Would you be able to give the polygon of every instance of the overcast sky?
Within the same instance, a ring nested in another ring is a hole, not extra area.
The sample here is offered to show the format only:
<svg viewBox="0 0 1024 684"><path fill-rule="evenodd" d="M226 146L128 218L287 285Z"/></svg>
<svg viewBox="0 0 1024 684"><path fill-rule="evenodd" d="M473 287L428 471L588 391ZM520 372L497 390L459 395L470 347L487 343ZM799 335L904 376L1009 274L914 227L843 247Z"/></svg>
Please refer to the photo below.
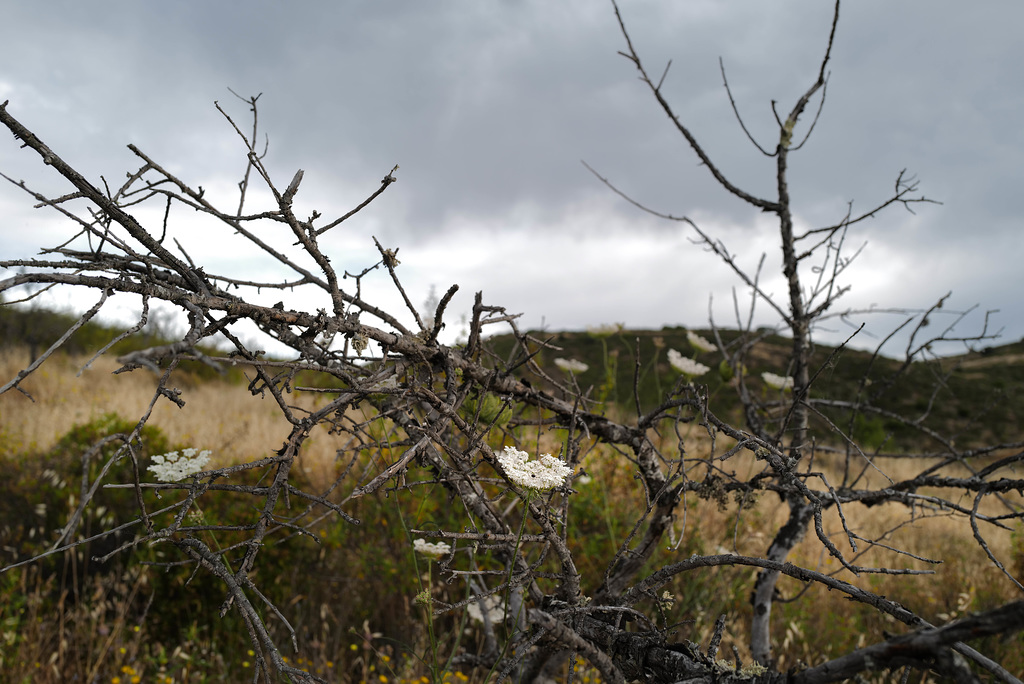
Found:
<svg viewBox="0 0 1024 684"><path fill-rule="evenodd" d="M341 215L363 200L396 163L398 182L360 215L323 239L335 262L357 271L374 259L373 234L387 247L399 247L400 272L416 304L458 282L451 329L481 289L486 302L523 314L523 327L569 330L620 322L632 328L707 327L710 297L716 324L734 326L731 289L737 283L685 226L644 214L607 189L581 163L582 159L642 203L662 212L688 216L724 243L746 269L766 253L766 273L779 271L777 226L717 186L617 51L625 47L611 4L602 0L329 2L75 1L6 4L0 28L0 101L54 150L93 180L119 181L136 162L125 146L131 142L231 209L244 161L241 143L212 104L214 100L243 123L248 111L228 90L259 97L260 127L269 138L268 168L283 188L300 167L307 173L295 203L299 214ZM952 290L947 309L1000 309L992 320L1006 343L1024 337L1024 239L1019 204L1024 168L1023 3L938 0L859 0L842 5L824 110L808 144L790 157L790 189L799 227L836 223L852 201L854 214L886 199L901 169L919 180L922 193L944 204L890 209L850 232L846 246L865 249L843 278L852 288L840 307L927 307ZM778 138L770 101L785 113L814 80L826 44L833 6L820 0L622 0L622 11L639 54L655 75L672 59L663 92L727 177L753 194L774 199L774 162L749 144L733 116L719 70L720 56L748 130L766 147ZM7 183L0 191L0 257L28 256L59 241L60 222ZM266 266L231 246L228 235L190 226L187 213L178 212L181 240L193 257L209 260L217 270L254 277ZM0 143L0 170L55 195L69 189L7 135ZM898 318L855 316L883 335ZM766 276L765 289L784 298L782 280ZM777 323L762 305L758 322ZM982 316L975 315L963 330L975 331ZM385 307L398 301L381 293Z"/></svg>

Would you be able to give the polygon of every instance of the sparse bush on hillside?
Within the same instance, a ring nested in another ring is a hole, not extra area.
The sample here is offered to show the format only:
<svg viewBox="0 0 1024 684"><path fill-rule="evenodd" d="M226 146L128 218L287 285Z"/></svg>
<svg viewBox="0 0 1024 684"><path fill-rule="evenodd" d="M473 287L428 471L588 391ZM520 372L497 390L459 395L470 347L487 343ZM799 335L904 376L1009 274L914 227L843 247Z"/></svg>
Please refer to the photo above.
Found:
<svg viewBox="0 0 1024 684"><path fill-rule="evenodd" d="M966 617L973 593L948 597L941 613L903 606L891 586L897 580L916 581L941 559L923 558L905 532L924 519L955 516L990 559L999 583L1019 588L1019 557L998 558L988 540L1018 528L1022 518L1021 443L965 448L925 420L941 408L968 420L981 400L957 407L948 370L929 351L938 340L985 343L989 331L924 338L930 311L907 320L912 336L905 359L879 374L880 359L870 358L856 382L833 395L823 378L844 361L841 348L822 360L813 356L815 327L841 309L847 232L886 207L928 202L903 172L878 206L801 235L795 231L786 167L813 127L805 110L822 105L839 4L816 79L788 113L778 114L778 140L755 147L776 161L777 198L760 198L732 184L677 116L644 66L618 12L627 58L694 153L729 193L777 218L787 294L776 299L735 261L728 247L687 218L669 216L733 269L755 306L770 307L786 335L784 360L765 352L774 332L745 325L672 349L652 338L623 351L608 344L621 329L593 331L604 367L563 363L557 372L537 358L561 354L554 340L518 329L516 317L476 295L465 345L438 342L455 285L424 316L403 289L396 246L377 243L377 263L356 265L327 252L320 238L378 198L396 181L394 167L360 206L333 220L297 207L303 171L283 187L272 178L259 145L252 97L253 129L247 133L219 106L249 160L235 210L219 208L207 194L131 145L141 164L119 188L96 187L0 105L0 122L74 187L61 197L31 196L70 217L68 238L41 258L3 259L0 294L41 286L76 286L94 291L97 304L69 327L74 331L98 313L113 292L138 296L143 314L123 335L141 331L155 301L180 312L181 339L121 354L122 372L156 373L150 410L129 420L118 439L87 447L107 460L88 480L53 551L74 551L87 540L73 516L97 507L103 486L130 497L137 520L128 539L93 529L90 544L115 542L110 554L157 547L166 567L200 578L193 586L251 642L252 658L230 666L235 679L323 681L327 670L307 667L286 653L329 641L332 608L305 606L302 594L274 602L265 585L321 565L332 581L375 590L371 601L424 615L425 633L415 636L420 672L438 682L469 673L479 681L540 681L584 660L607 682L748 681L817 683L889 670L930 671L963 682L981 676L1014 683L1014 675L966 642L1024 630L1024 602L978 605L986 611ZM253 399L275 403L290 429L263 453L165 482L139 445L154 403L188 401L171 374L185 361L243 369ZM187 235L176 223L181 212L215 221L230 239L258 249L289 277L267 282L193 263ZM773 649L800 639L793 611L828 615L827 601L859 603L861 634L837 633L843 652L800 653L805 663L780 663ZM334 482L315 489L296 466L315 427L327 428L337 453ZM905 376L929 371L934 389L912 412L897 412L883 403ZM340 566L310 560L309 549L355 538L369 558ZM407 307L391 311L364 298L364 280L381 273L391 280ZM299 290L323 307L303 310L261 303L260 291ZM696 501L709 503L728 519L728 531L693 522ZM25 393L21 383L64 342L57 341L0 390ZM249 339L249 325L293 354L272 360ZM169 612L196 605L183 597L192 585L181 583L173 595L153 596ZM273 197L272 207L251 207L250 183L261 183ZM735 395L736 414L724 420L715 403L724 392ZM885 507L886 527L874 530L865 521L866 509ZM152 203L164 221L146 226L132 216ZM497 353L484 338L500 329L514 341ZM693 619L692 641L674 643L680 619ZM369 504L392 496L417 512ZM323 398L303 409L291 398L301 392ZM889 449L914 434L918 453ZM727 605L727 615L709 613L713 597ZM217 336L231 352L199 346ZM297 566L282 560L279 549L293 548ZM608 475L626 469L634 476L627 484ZM713 578L711 585L688 581L697 574ZM366 649L377 637L364 625ZM210 661L223 678L227 663ZM935 626L924 615L946 616Z"/></svg>

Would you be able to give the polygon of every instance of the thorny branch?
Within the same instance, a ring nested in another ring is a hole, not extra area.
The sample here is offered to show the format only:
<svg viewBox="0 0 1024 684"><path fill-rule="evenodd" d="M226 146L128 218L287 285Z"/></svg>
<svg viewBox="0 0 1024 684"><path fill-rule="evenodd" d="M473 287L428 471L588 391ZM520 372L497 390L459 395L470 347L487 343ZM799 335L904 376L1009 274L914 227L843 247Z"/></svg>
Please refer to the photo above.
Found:
<svg viewBox="0 0 1024 684"><path fill-rule="evenodd" d="M785 560L813 524L813 542L853 580L861 574L920 574L914 568L860 565L857 542L892 552L893 563L920 557L866 536L855 521L859 509L880 504L901 506L909 513L893 529L929 510L962 517L997 566L981 531L1020 524L1024 483L1012 470L1022 459L1018 444L965 449L919 420L898 417L875 403L929 348L915 341L894 377L862 385L854 399L817 396L823 368L811 367L812 327L840 295L845 231L891 204L916 202L916 185L900 176L894 195L870 212L794 237L785 165L798 119L824 82L838 22L838 1L818 77L779 125L779 144L770 154L777 157L778 199L757 198L729 182L662 96L663 80L651 82L616 7L628 58L673 124L718 182L733 195L779 217L789 298L780 301L759 286L761 268L749 275L725 246L685 218L707 248L730 266L757 301L767 303L794 337L788 368L794 387L769 397L743 370L765 335L747 327L731 338L713 331L747 420L742 428L715 414L705 388L680 379L653 408L642 409L636 383L641 367L638 350L634 380L635 414L627 420L596 401L578 383L555 380L538 358L552 343L518 329L516 317L476 296L466 345L446 345L438 339L455 287L424 318L401 283L397 250L373 240L381 259L373 264L334 265L328 231L365 208L395 182L396 165L365 202L324 224L316 210L301 220L294 209L304 172L279 191L257 150L256 97L248 99L254 126L248 135L220 109L243 142L247 162L236 211L223 212L202 188L194 188L133 146L141 165L116 192L100 191L0 105L0 122L76 189L51 200L16 182L39 203L68 217L76 233L41 259L1 260L0 294L44 286L71 286L99 291L101 299L74 327L99 313L111 293L134 295L146 312L153 301L174 307L189 321L181 340L122 356L120 373L146 368L159 374L148 410L98 479L82 482L80 505L46 556L96 539L74 539L80 518L102 485L134 490L140 517L99 536L138 530L106 557L145 543L170 542L180 553L178 560L221 580L227 599L222 608L242 615L263 677L275 672L318 681L288 664L257 605L265 605L296 639L282 608L269 603L254 582L262 547L271 538L317 534L327 517L360 525L351 508L361 497L440 486L466 515L463 528L415 532L456 545L438 566L454 583L469 580L467 593L437 611L484 607L494 596L508 599L502 619L486 618L487 645L482 652L454 654L463 666L531 680L573 654L590 662L607 681L781 681L789 675L772 670L770 616L781 576L828 588L919 631L895 636L792 675L809 684L891 667L935 668L970 680L951 648L1004 682L1019 681L963 642L985 635L1021 631L1020 603L935 628L907 608L845 579ZM198 472L181 482L148 482L134 445L158 401L183 403L182 392L169 385L173 368L187 359L246 367L250 393L273 400L289 427L281 442L251 460ZM575 470L591 450L633 472L638 483L632 527L614 541L598 587L583 583L574 539L573 480L542 494L529 494L510 480L498 462L498 444L522 446L541 438L561 445L561 457ZM759 665L724 665L716 658L725 621L705 654L693 642L671 643L662 599L654 591L683 574L726 568L757 568L750 650ZM687 495L736 507L737 521L765 493L782 499L790 513L762 557L718 553L665 562L657 554L685 520ZM287 276L259 283L244 274L212 271L189 256L187 238L172 219L180 208L205 215L231 239L254 246ZM856 415L899 419L938 447L911 478L888 477L883 454L862 449L851 436ZM325 427L338 442L339 462L349 463L325 492L300 487L292 468L316 427ZM251 517L209 526L190 518L204 500L229 493L252 498ZM408 311L388 311L363 292L364 279L384 271ZM297 289L330 306L295 309L262 301L262 291ZM273 358L238 334L246 322L290 354ZM491 352L484 326L504 326L515 345L506 359ZM262 181L274 198L272 206L243 215L252 183ZM798 262L827 250L816 285L805 291ZM846 454L844 476L834 484L814 463L833 454ZM148 228L125 209L152 203L163 219ZM107 481L109 465L122 456L133 462L129 481ZM0 391L13 389L57 351L59 341ZM314 409L298 409L290 397L297 392L315 392L325 400ZM213 549L195 536L212 531L233 541ZM66 204L73 197L91 202L89 216L74 214ZM797 255L795 241L812 234L825 236L813 247ZM686 440L692 425L708 435L710 449ZM288 228L273 240L258 237L259 225ZM855 552L848 560L832 538L838 534ZM321 378L315 387L296 383L298 373ZM172 505L154 505L155 494L181 497ZM956 338L970 342L988 339L988 330ZM865 473L882 473L884 486L871 486ZM840 531L828 529L825 514L835 511ZM825 364L841 363L841 348ZM471 551L488 550L487 562Z"/></svg>

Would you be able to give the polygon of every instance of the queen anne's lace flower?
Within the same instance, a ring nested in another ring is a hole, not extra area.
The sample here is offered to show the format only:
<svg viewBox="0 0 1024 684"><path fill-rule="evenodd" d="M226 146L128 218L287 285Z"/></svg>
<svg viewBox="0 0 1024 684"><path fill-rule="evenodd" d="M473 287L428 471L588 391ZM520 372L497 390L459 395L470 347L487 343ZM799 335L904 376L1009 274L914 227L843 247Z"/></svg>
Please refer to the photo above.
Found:
<svg viewBox="0 0 1024 684"><path fill-rule="evenodd" d="M573 471L564 462L548 454L544 454L534 461L529 461L528 453L517 450L514 446L506 446L503 454L499 453L497 457L501 468L514 483L520 486L540 491L547 490L561 486Z"/></svg>
<svg viewBox="0 0 1024 684"><path fill-rule="evenodd" d="M780 390L792 390L794 383L794 379L789 376L782 376L769 372L763 372L761 375L764 382L770 387Z"/></svg>
<svg viewBox="0 0 1024 684"><path fill-rule="evenodd" d="M487 618L491 624L499 623L503 620L505 612L503 603L498 596L492 595L470 603L466 606L468 615L474 620L478 622L484 623L484 615L479 604L483 603L487 610Z"/></svg>
<svg viewBox="0 0 1024 684"><path fill-rule="evenodd" d="M716 350L716 347L710 341L691 331L687 331L687 339L692 347L701 352L711 352Z"/></svg>
<svg viewBox="0 0 1024 684"><path fill-rule="evenodd" d="M157 479L164 482L176 482L196 473L201 472L210 460L211 451L192 448L186 448L180 452L176 451L152 457L152 464L146 469L152 472Z"/></svg>
<svg viewBox="0 0 1024 684"><path fill-rule="evenodd" d="M560 369L571 374L576 373L582 373L588 370L589 366L585 363L574 359L556 358L553 363Z"/></svg>
<svg viewBox="0 0 1024 684"><path fill-rule="evenodd" d="M685 375L692 378L701 376L708 372L710 368L692 359L685 357L676 350L670 349L667 354L670 365L671 365Z"/></svg>
<svg viewBox="0 0 1024 684"><path fill-rule="evenodd" d="M416 539L413 543L414 551L430 558L437 559L442 558L450 552L450 545L443 542L431 543L427 542L423 539Z"/></svg>

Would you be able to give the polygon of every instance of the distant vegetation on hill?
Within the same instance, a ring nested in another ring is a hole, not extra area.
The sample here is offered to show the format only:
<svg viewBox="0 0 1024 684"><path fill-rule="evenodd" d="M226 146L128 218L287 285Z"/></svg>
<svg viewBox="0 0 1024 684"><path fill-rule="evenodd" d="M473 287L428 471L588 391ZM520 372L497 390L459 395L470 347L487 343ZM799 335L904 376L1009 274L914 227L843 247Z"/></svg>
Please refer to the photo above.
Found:
<svg viewBox="0 0 1024 684"><path fill-rule="evenodd" d="M26 350L25 365L33 361L71 328L79 319L81 314L49 310L44 308L6 305L0 299L0 345L4 348L20 347ZM93 354L114 340L125 331L125 326L114 326L93 319L77 329L61 347L61 352L72 355ZM175 342L161 326L152 322L141 330L116 342L107 353L116 357L130 352ZM193 361L183 361L180 367L182 371L201 377L217 377L217 372L207 365ZM200 345L205 353L216 353L212 350Z"/></svg>
<svg viewBox="0 0 1024 684"><path fill-rule="evenodd" d="M946 435L953 435L958 445L968 446L1020 440L1024 434L1024 341L955 356L904 365L902 360L874 356L869 352L818 345L812 358L812 374L817 372L810 396L872 404L881 411L871 419L857 419L853 436L863 448L887 452L897 448L916 453L938 451L940 445L921 443L920 433L884 415L886 411L912 418ZM718 351L700 352L688 343L685 327L667 327L660 330L618 330L600 333L582 332L532 333L538 341L533 359L550 377L563 380L566 374L554 364L556 358L577 359L589 367L577 376L578 385L596 401L606 400L632 413L637 410L635 396L639 397L641 413L653 409L678 376L667 361L667 350L674 349L711 369L696 381L707 386L712 409L721 417L743 425L737 394L725 385L736 381ZM790 354L790 340L767 332L749 356L746 377L761 392L761 372L787 375L785 364ZM516 344L510 335L489 340L498 358L513 366L517 361L509 357ZM720 338L727 347L739 338L737 331L719 330ZM709 341L715 339L710 330L694 330ZM529 378L525 365L519 365L515 374Z"/></svg>
<svg viewBox="0 0 1024 684"><path fill-rule="evenodd" d="M922 443L920 433L884 415L885 411L921 420L920 424L953 437L960 447L1024 439L1024 340L973 352L905 366L902 360L880 357L864 351L818 345L813 357L813 367L818 372L810 395L854 402L867 400L881 411L871 419L859 418L851 435L865 448L886 452L899 449L917 453L939 451L939 444ZM718 351L701 352L691 347L684 327L667 327L660 330L631 330L613 328L592 332L534 332L534 360L550 378L563 382L567 374L555 365L556 358L576 359L589 367L575 378L592 401L633 413L639 396L641 412L655 408L678 376L666 359L671 348L711 368L696 381L706 386L717 415L743 425L737 394L725 385L737 382ZM41 353L77 321L75 314L0 305L0 342L4 347L23 346L32 358ZM760 373L767 371L785 376L791 342L786 338L766 332L751 354L746 373L749 383L761 391ZM69 353L91 353L113 340L123 329L89 321L62 348ZM524 358L514 358L515 340L508 335L489 338L496 367L510 367L514 374L536 384L552 384L528 371ZM175 341L162 337L158 326L152 326L115 344L110 352L115 355ZM181 370L199 377L216 377L214 370L198 362L185 362ZM719 330L721 340L727 347L738 339L737 331ZM694 330L711 341L715 338L710 330Z"/></svg>

